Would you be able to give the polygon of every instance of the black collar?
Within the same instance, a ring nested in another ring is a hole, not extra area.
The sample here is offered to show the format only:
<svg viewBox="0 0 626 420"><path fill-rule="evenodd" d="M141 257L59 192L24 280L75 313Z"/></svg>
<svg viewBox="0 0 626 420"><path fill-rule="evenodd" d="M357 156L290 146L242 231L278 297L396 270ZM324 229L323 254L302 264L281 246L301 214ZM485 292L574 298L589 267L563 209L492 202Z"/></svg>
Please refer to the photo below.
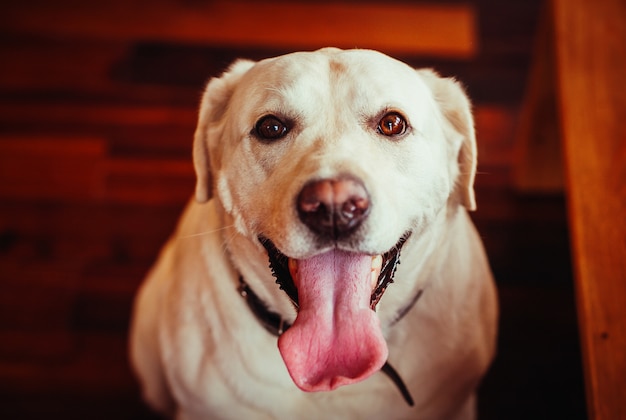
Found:
<svg viewBox="0 0 626 420"><path fill-rule="evenodd" d="M240 275L238 290L241 295L245 300L253 314L254 314L264 328L270 333L276 336L282 335L291 325L283 319L279 313L271 311L265 303L259 298ZM414 406L414 402L410 393L407 387L395 369L387 361L381 369L394 383L398 388L408 405ZM400 320L413 306L422 294L422 290L420 290L407 306L400 311L398 316L394 321L394 323Z"/></svg>

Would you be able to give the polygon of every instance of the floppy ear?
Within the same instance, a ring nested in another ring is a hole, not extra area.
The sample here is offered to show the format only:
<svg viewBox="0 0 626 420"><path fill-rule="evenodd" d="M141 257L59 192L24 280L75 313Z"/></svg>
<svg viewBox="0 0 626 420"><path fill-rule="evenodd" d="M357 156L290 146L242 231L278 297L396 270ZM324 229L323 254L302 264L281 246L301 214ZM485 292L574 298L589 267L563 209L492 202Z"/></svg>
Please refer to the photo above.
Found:
<svg viewBox="0 0 626 420"><path fill-rule="evenodd" d="M449 123L454 132L446 135L461 136L461 142L458 152L457 159L459 174L455 184L460 195L462 204L469 210L475 210L476 206L474 190L474 181L477 163L477 149L473 118L471 110L471 104L462 86L455 79L439 77L433 70L420 70L419 73L430 88L445 118ZM451 141L455 146L459 141Z"/></svg>
<svg viewBox="0 0 626 420"><path fill-rule="evenodd" d="M209 141L217 139L210 139L209 128L221 120L234 90L242 75L246 73L255 63L248 60L238 60L232 64L228 70L220 77L211 79L208 83L202 97L197 126L194 134L193 153L193 160L196 177L195 197L198 202L206 202L212 197L213 183L209 153Z"/></svg>

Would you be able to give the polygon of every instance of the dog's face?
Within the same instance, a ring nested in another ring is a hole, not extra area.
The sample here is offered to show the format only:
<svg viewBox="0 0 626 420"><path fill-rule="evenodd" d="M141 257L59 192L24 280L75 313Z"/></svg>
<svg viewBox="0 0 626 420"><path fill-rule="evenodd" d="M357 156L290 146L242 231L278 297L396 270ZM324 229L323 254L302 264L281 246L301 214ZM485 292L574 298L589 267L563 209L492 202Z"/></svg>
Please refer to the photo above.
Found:
<svg viewBox="0 0 626 420"><path fill-rule="evenodd" d="M240 60L220 78L211 80L204 95L194 146L194 160L198 178L196 195L200 202L216 196L239 234L279 254L294 285L299 314L293 326L278 342L285 362L297 384L307 390L329 389L359 380L378 370L386 358L386 351L374 311L383 276L387 259L409 235L419 235L449 203L474 207L472 183L475 169L475 145L468 99L454 81L440 78L430 71L418 71L374 51L326 49L311 53L296 53L255 63Z"/></svg>

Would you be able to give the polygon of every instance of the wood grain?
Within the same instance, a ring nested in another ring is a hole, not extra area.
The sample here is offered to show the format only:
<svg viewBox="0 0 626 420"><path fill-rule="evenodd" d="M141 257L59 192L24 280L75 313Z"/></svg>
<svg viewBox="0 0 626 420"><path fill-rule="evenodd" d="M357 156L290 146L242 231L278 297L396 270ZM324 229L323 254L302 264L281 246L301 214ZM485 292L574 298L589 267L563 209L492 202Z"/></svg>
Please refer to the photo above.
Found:
<svg viewBox="0 0 626 420"><path fill-rule="evenodd" d="M182 7L171 1L157 1L151 2L118 0L106 2L87 2L67 0L56 2L28 0L3 7L0 28L17 33L64 37L87 37L95 39L123 40L136 39L167 40L171 42L201 42L217 45L298 49L314 49L326 46L372 48L394 53L418 53L440 56L471 57L477 50L475 15L472 7L464 4L440 5L411 4L404 2L382 4L372 3L333 3L272 1L268 2L236 1L186 2Z"/></svg>
<svg viewBox="0 0 626 420"><path fill-rule="evenodd" d="M559 99L565 158L567 195L577 291L579 319L586 375L589 417L593 419L626 419L626 130L626 92L624 85L626 62L626 3L622 0L553 0L554 9Z"/></svg>

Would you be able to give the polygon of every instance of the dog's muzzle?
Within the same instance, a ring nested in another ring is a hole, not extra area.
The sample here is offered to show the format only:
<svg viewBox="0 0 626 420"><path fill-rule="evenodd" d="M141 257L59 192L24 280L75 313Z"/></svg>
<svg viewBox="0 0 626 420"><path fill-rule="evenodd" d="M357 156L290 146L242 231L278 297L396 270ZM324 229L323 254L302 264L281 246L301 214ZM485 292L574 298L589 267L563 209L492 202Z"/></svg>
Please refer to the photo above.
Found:
<svg viewBox="0 0 626 420"><path fill-rule="evenodd" d="M368 216L370 211L370 199L368 191L362 181L355 177L348 175L343 175L337 177L310 181L304 185L297 197L295 205L301 222L305 225L321 239L327 242L335 242L347 238L357 230ZM371 282L372 290L370 302L370 308L374 311L388 285L392 282L399 260L401 248L409 235L408 233L401 237L395 246L387 252L381 255L372 256L371 265ZM298 261L287 257L279 251L272 241L267 238L259 237L260 241L267 250L272 271L281 289L285 291L297 309L299 308L298 292L292 275L298 270Z"/></svg>

